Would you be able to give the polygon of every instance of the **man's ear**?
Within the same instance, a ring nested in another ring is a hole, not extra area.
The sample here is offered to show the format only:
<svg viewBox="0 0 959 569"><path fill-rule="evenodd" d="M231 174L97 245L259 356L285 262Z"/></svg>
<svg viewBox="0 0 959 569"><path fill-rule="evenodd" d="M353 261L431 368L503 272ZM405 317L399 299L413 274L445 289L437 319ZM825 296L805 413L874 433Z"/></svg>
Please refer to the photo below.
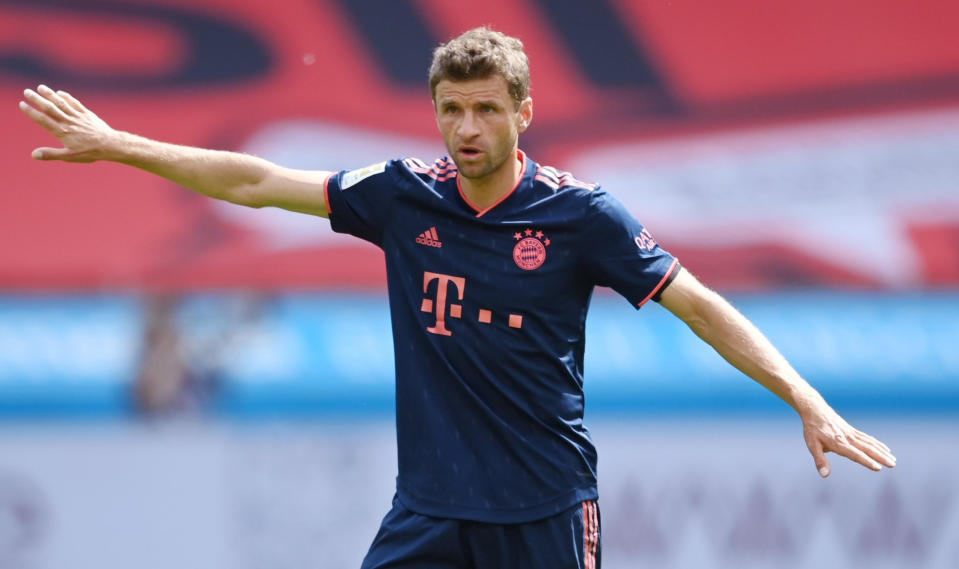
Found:
<svg viewBox="0 0 959 569"><path fill-rule="evenodd" d="M529 126L533 117L533 103L531 97L528 97L520 103L519 113L518 132L524 132Z"/></svg>

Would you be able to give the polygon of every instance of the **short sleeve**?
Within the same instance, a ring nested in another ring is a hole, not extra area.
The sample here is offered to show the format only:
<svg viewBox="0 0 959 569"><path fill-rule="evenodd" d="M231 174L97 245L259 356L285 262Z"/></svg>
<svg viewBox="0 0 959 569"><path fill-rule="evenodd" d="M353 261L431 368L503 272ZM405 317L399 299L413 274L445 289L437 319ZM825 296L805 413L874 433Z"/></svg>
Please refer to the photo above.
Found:
<svg viewBox="0 0 959 569"><path fill-rule="evenodd" d="M360 169L339 172L330 177L326 184L325 189L331 227L336 232L350 234L380 246L394 207L397 191L397 185L394 180L394 172L398 165L396 160L374 164Z"/></svg>
<svg viewBox="0 0 959 569"><path fill-rule="evenodd" d="M647 229L629 213L621 202L603 190L594 190L589 197L590 201L583 234L585 262L595 284L612 288L629 301L634 307L639 308L649 300L656 298L678 272L679 266L677 259L658 244Z"/></svg>

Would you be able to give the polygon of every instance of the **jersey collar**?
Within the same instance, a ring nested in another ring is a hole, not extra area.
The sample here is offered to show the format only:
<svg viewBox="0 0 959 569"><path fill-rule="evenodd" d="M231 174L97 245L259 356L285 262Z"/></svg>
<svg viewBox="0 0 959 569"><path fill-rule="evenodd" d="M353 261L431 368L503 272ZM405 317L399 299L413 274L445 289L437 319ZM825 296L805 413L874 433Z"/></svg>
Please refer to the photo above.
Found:
<svg viewBox="0 0 959 569"><path fill-rule="evenodd" d="M457 176L456 183L460 196L466 204L476 212L476 218L482 217L503 202L512 195L513 195L526 175L527 165L526 154L521 150L517 148L517 157L521 163L520 173L512 189L491 205L482 210L471 202L463 191L460 182L459 176Z"/></svg>

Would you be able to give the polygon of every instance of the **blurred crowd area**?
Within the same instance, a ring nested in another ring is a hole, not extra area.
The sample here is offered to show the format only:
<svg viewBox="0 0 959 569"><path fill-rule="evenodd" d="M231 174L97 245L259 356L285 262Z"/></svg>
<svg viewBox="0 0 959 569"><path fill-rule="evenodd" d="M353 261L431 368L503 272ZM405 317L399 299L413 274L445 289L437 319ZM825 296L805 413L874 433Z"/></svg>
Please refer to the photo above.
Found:
<svg viewBox="0 0 959 569"><path fill-rule="evenodd" d="M384 277L380 252L350 237L333 234L322 220L281 211L248 209L200 197L136 170L110 164L83 166L30 161L32 148L52 143L51 136L12 110L23 89L42 83L74 94L115 127L171 142L249 152L295 168L353 169L403 155L430 161L444 154L428 95L426 72L432 47L469 27L485 23L522 38L531 61L535 119L520 145L535 161L568 171L615 194L682 263L719 290L750 292L803 288L867 290L955 290L959 284L959 165L959 45L953 39L959 11L953 2L876 0L865 15L857 2L820 0L775 7L751 0L708 3L605 0L587 4L570 0L495 0L467 8L444 0L291 0L276 4L214 0L49 1L1 0L0 91L12 105L4 117L0 156L6 178L0 220L0 289L10 291L187 291L232 288L278 290L383 289Z"/></svg>
<svg viewBox="0 0 959 569"><path fill-rule="evenodd" d="M773 325L799 317L797 307L831 307L789 332L787 355L804 363L811 379L851 393L876 372L867 355L894 360L880 394L900 398L911 374L940 378L916 387L923 400L956 374L948 320L959 285L959 48L953 37L959 8L946 1L871 2L867 18L855 2L811 2L774 8L751 0L712 3L631 1L497 0L468 8L442 0L291 0L277 5L219 0L51 1L0 0L0 91L14 102L22 89L42 83L68 90L118 128L173 142L253 153L294 168L349 169L404 155L430 160L443 154L427 92L426 71L432 47L472 25L486 24L522 38L531 60L535 121L520 143L529 156L609 189L690 270L711 286L749 305L754 298ZM344 364L328 375L388 409L389 341L380 307L368 311L376 330L337 310L345 293L360 312L385 294L382 254L364 242L331 232L325 220L278 210L255 210L211 200L125 166L40 163L28 159L31 148L51 143L50 135L12 112L4 116L0 155L7 182L0 203L0 290L6 312L0 314L0 372L4 388L23 393L1 406L12 414L75 412L89 382L127 389L110 405L154 415L216 411L267 377L311 376L311 327L291 311L324 304L319 328L356 329ZM649 345L672 346L640 319L627 319L652 340L636 343L636 330L615 330L596 343L594 379L601 384ZM721 371L697 366L707 354L678 366L696 378ZM857 334L855 322L863 317L874 323ZM52 397L38 385L63 383ZM320 396L312 404L321 414L328 406ZM891 309L894 326L876 315ZM605 311L594 326L607 330ZM665 363L649 374L670 374Z"/></svg>
<svg viewBox="0 0 959 569"><path fill-rule="evenodd" d="M837 408L893 442L902 464L866 488L849 469L833 487L819 485L786 406L742 377L653 302L637 313L610 291L598 290L589 316L586 363L588 419L604 422L609 456L608 566L631 567L630 558L661 567L959 567L959 510L953 473L959 457L959 121L959 4L945 0L805 1L489 0L468 5L445 0L288 0L270 3L229 0L0 0L0 168L0 403L0 545L0 567L130 566L137 552L160 546L129 518L149 514L186 556L156 556L157 567L303 567L335 549L345 566L356 565L388 501L391 469L392 349L382 253L357 239L334 234L322 218L216 202L122 165L38 163L29 152L53 139L13 109L23 89L41 84L69 91L116 128L171 142L252 153L293 168L350 169L404 155L431 161L443 154L425 76L433 45L482 23L523 39L531 61L535 120L519 142L530 157L610 190L685 267L732 300ZM324 508L328 487L312 488L293 471L346 490L341 527L314 520L306 505ZM132 545L104 559L95 533L112 531ZM275 420L316 428L303 438L270 428ZM651 467L661 450L633 445L674 442L661 469ZM795 522L797 507L814 520L808 526ZM680 434L649 419L691 427Z"/></svg>

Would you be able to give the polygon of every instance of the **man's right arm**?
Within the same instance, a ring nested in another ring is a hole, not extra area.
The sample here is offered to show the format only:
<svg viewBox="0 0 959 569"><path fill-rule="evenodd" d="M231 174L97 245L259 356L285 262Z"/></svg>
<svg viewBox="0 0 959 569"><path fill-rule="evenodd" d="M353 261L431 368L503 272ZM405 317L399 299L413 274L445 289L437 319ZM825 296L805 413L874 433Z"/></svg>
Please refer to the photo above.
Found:
<svg viewBox="0 0 959 569"><path fill-rule="evenodd" d="M63 148L42 147L35 149L32 154L35 159L77 162L110 161L127 164L157 175L204 195L238 204L256 208L270 206L325 217L328 213L324 184L332 173L328 171L311 171L286 168L257 157L239 153L190 147L160 142L114 129L65 91L53 91L42 84L35 90L26 89L19 108L25 115L55 136Z"/></svg>

